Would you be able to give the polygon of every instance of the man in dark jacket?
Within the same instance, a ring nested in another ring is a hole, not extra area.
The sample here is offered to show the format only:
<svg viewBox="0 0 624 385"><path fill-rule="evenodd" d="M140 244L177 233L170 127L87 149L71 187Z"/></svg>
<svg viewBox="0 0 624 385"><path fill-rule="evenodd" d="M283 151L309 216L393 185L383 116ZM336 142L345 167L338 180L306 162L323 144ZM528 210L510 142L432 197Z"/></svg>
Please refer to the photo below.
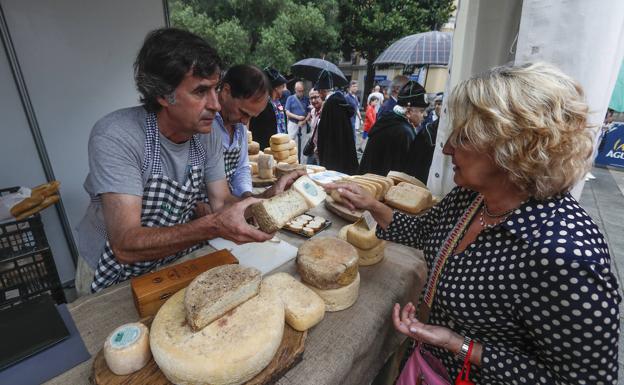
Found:
<svg viewBox="0 0 624 385"><path fill-rule="evenodd" d="M285 87L287 81L283 75L273 68L268 67L263 69L271 84L272 89L265 109L257 116L251 119L249 124L249 128L252 133L254 141L259 142L261 150L270 146L269 141L271 136L278 133L287 133L286 124L286 116L284 108L279 100Z"/></svg>
<svg viewBox="0 0 624 385"><path fill-rule="evenodd" d="M397 98L397 103L392 112L386 113L381 116L370 130L368 142L359 169L359 174L370 173L385 175L391 170L404 172L417 178L426 184L429 167L425 167L423 156L426 152L426 139L423 132L416 134L416 129L423 120L425 108L428 106L425 89L415 81L410 81L401 88Z"/></svg>

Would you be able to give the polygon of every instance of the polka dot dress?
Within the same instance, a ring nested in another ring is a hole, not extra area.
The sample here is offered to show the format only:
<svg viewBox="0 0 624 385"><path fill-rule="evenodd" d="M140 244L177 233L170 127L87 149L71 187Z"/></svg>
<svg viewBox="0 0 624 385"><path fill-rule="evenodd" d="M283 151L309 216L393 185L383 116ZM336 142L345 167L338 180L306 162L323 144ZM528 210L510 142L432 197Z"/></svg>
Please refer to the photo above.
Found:
<svg viewBox="0 0 624 385"><path fill-rule="evenodd" d="M517 209L501 225L482 231L476 240L461 253L449 257L440 277L429 322L447 327L462 335L466 335L483 344L482 366L471 373L472 380L480 384L617 384L619 320L618 304L621 300L616 279L610 270L610 256L606 242L593 221L570 195L566 194L543 201L530 200ZM456 188L439 204L423 216L415 217L395 212L391 223L385 231L377 229L378 237L423 250L429 270L443 241L477 194L466 189ZM443 361L453 380L457 374L461 364L447 350L430 347L431 351Z"/></svg>

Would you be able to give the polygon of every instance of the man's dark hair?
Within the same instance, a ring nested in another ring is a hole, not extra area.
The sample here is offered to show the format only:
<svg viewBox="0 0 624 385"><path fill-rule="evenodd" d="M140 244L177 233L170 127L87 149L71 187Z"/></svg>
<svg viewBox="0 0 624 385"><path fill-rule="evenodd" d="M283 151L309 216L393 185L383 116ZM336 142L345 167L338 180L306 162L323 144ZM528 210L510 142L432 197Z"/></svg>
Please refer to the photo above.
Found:
<svg viewBox="0 0 624 385"><path fill-rule="evenodd" d="M134 64L134 71L136 86L141 95L140 99L147 111L154 112L161 110L161 106L158 102L158 97L166 97L172 94L176 88L181 82L188 71L192 69L193 76L206 78L219 72L221 61L215 49L202 38L190 32L174 28L162 28L150 32L146 37Z"/></svg>
<svg viewBox="0 0 624 385"><path fill-rule="evenodd" d="M270 94L272 88L269 79L262 70L255 66L244 64L231 66L221 80L221 84L229 84L231 91L232 98L243 99L247 99L260 94Z"/></svg>

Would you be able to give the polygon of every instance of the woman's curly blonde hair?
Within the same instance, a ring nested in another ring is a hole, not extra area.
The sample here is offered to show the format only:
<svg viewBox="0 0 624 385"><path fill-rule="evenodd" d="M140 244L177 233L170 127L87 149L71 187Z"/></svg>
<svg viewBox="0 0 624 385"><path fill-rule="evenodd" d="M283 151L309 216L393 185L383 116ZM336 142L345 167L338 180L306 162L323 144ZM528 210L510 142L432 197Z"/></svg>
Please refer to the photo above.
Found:
<svg viewBox="0 0 624 385"><path fill-rule="evenodd" d="M544 63L531 63L520 66L501 66L462 82L455 87L449 99L449 118L452 131L448 142L455 147L467 147L490 154L497 165L508 172L511 182L531 196L540 199L567 192L589 170L593 148L593 138L587 123L588 107L584 100L583 90L577 82L552 65Z"/></svg>

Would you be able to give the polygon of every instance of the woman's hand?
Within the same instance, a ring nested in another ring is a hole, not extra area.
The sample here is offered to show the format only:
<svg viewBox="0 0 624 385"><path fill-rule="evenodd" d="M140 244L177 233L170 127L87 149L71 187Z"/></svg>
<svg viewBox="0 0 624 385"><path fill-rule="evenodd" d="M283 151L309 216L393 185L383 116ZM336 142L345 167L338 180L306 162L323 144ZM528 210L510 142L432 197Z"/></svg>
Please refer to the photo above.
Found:
<svg viewBox="0 0 624 385"><path fill-rule="evenodd" d="M339 194L342 199L342 204L352 210L367 210L372 211L373 208L377 201L363 190L360 186L354 183L342 182L337 183L331 183L323 186L325 190L331 191L334 190Z"/></svg>
<svg viewBox="0 0 624 385"><path fill-rule="evenodd" d="M409 337L427 344L449 350L452 354L457 354L461 348L463 341L463 337L449 329L445 327L433 325L425 324L417 320L415 313L416 309L411 302L401 308L397 302L394 306L392 319L396 330Z"/></svg>

